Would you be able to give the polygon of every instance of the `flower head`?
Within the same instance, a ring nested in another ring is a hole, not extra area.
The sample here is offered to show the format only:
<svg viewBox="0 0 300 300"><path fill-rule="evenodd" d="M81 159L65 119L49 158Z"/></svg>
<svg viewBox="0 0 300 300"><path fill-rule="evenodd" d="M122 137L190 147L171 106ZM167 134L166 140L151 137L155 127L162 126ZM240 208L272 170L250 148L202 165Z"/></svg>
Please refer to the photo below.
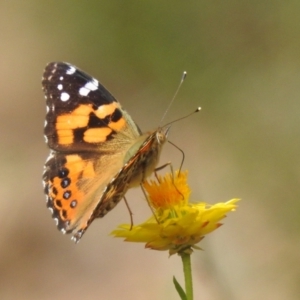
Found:
<svg viewBox="0 0 300 300"><path fill-rule="evenodd" d="M171 209L175 206L178 205L182 206L187 204L191 192L189 187L187 184L187 172L181 172L179 175L178 170L175 175L168 173L163 177L158 175L157 180L153 180L147 181L143 185L148 195L149 200L152 207L158 211L162 211L167 209Z"/></svg>
<svg viewBox="0 0 300 300"><path fill-rule="evenodd" d="M155 214L143 223L132 227L128 224L121 225L115 230L111 234L117 237L123 237L126 241L146 243L146 248L158 250L169 250L170 255L182 252L192 252L192 248L201 249L195 245L203 239L205 235L213 231L222 225L219 221L224 218L226 213L235 210L238 199L233 199L224 203L218 203L214 205L210 205L206 203L189 203L190 189L187 183L187 172L179 172L177 171L175 175L167 174L163 177L158 177L158 181L147 181L144 185L148 198L149 204L153 207Z"/></svg>

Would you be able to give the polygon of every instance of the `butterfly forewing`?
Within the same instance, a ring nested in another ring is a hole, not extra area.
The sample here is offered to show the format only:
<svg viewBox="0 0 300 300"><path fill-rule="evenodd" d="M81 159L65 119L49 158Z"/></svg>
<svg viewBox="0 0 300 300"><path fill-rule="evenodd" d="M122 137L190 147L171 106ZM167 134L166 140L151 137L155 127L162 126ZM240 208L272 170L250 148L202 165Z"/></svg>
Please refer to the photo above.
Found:
<svg viewBox="0 0 300 300"><path fill-rule="evenodd" d="M125 114L117 100L95 79L71 65L64 63L51 63L47 65L44 73L42 83L46 99L47 112L44 133L45 131L45 137L50 148L55 150L73 152L98 150L98 146L112 139L115 133L120 131L128 133L130 139L131 135L138 136L139 130L132 120L126 123Z"/></svg>

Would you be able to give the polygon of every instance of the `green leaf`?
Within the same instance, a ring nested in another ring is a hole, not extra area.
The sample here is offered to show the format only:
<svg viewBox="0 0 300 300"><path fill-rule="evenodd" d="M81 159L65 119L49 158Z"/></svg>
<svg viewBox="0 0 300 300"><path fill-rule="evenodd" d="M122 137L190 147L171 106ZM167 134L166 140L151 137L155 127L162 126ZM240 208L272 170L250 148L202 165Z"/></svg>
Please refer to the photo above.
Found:
<svg viewBox="0 0 300 300"><path fill-rule="evenodd" d="M181 286L176 279L174 275L173 278L173 282L177 291L179 295L182 300L187 300L187 298L186 294Z"/></svg>

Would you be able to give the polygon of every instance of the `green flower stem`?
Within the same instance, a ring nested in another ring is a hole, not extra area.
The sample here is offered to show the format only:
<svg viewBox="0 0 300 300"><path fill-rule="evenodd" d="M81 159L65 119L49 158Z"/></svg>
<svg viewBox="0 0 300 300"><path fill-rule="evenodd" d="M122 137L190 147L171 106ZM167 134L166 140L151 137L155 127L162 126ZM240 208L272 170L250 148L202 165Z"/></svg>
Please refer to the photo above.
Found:
<svg viewBox="0 0 300 300"><path fill-rule="evenodd" d="M185 281L185 285L186 299L189 300L193 300L193 286L192 279L191 260L191 255L183 252L180 255L182 259L184 273Z"/></svg>

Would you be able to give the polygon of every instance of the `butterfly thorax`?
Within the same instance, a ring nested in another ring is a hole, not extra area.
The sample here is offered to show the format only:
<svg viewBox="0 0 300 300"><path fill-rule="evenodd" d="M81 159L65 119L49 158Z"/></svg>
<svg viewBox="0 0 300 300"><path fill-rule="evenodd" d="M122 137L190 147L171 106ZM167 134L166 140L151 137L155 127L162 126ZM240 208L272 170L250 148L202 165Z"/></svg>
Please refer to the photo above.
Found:
<svg viewBox="0 0 300 300"><path fill-rule="evenodd" d="M147 133L142 135L129 149L126 154L124 158L124 165L126 166L127 164L131 165L132 169L132 175L130 180L129 187L132 187L140 185L154 170L158 163L162 147L166 140L167 136L168 128L162 127L151 133Z"/></svg>

